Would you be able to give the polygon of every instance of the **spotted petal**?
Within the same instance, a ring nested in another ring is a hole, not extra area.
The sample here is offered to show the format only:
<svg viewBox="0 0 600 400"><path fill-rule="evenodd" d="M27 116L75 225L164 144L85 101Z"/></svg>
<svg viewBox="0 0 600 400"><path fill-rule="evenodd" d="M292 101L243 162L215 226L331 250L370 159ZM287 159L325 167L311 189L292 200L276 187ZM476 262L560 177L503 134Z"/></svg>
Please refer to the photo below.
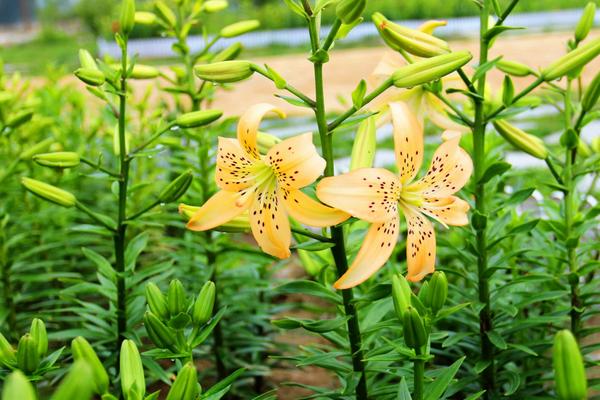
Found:
<svg viewBox="0 0 600 400"><path fill-rule="evenodd" d="M358 218L374 223L384 222L394 217L397 213L397 200L401 185L396 175L387 170L379 168L362 168L339 176L324 178L317 186L317 197L324 203L330 206L346 212Z"/></svg>
<svg viewBox="0 0 600 400"><path fill-rule="evenodd" d="M240 144L248 156L253 159L260 159L260 154L257 147L257 137L260 124L265 115L270 112L274 112L284 119L285 114L280 110L274 106L267 103L259 103L249 108L240 118L237 129L237 137Z"/></svg>
<svg viewBox="0 0 600 400"><path fill-rule="evenodd" d="M272 147L267 153L265 161L271 166L277 177L279 184L287 188L294 189L304 187L312 183L322 174L326 164L325 160L319 155L312 141L312 133L305 133L285 140Z"/></svg>
<svg viewBox="0 0 600 400"><path fill-rule="evenodd" d="M286 208L291 217L304 224L316 227L327 227L337 225L350 217L350 215L342 211L324 205L314 200L310 197L299 190L293 190L281 189Z"/></svg>
<svg viewBox="0 0 600 400"><path fill-rule="evenodd" d="M397 241L399 232L399 219L397 214L395 217L385 222L372 224L357 255L348 270L333 286L337 289L346 289L354 287L363 282L374 274L384 265L391 255Z"/></svg>
<svg viewBox="0 0 600 400"><path fill-rule="evenodd" d="M204 231L214 228L227 222L238 216L248 209L250 203L254 197L253 193L245 198L243 202L240 202L240 193L221 190L216 193L202 206L193 214L186 226L188 229L196 231Z"/></svg>
<svg viewBox="0 0 600 400"><path fill-rule="evenodd" d="M470 207L468 203L461 199L455 196L449 196L449 197L437 199L430 198L426 198L419 208L427 215L445 225L461 226L469 224L467 213Z"/></svg>
<svg viewBox="0 0 600 400"><path fill-rule="evenodd" d="M409 108L407 104L394 102L389 104L391 112L393 125L394 145L397 164L400 176L400 180L403 184L409 182L414 178L421 166L423 157L423 126L416 116Z"/></svg>
<svg viewBox="0 0 600 400"><path fill-rule="evenodd" d="M288 217L283 204L283 200L274 189L257 193L255 200L250 207L250 224L253 235L259 245L264 252L278 258L286 258L290 256L291 232Z"/></svg>
<svg viewBox="0 0 600 400"><path fill-rule="evenodd" d="M217 184L221 189L231 191L237 191L249 187L252 183L252 166L255 161L249 158L240 146L238 141L234 139L219 137L218 152L216 162L216 174L215 178Z"/></svg>
<svg viewBox="0 0 600 400"><path fill-rule="evenodd" d="M403 212L407 222L407 275L407 279L414 282L422 280L427 274L432 273L435 269L435 263L436 247L435 234L432 223L422 214L416 210L410 207L402 207Z"/></svg>

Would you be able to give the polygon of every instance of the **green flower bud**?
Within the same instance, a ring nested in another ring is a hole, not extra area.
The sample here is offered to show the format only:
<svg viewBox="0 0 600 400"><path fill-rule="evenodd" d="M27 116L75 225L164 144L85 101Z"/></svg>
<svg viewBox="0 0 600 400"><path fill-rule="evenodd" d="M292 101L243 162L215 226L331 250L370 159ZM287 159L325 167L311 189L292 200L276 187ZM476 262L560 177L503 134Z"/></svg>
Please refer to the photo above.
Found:
<svg viewBox="0 0 600 400"><path fill-rule="evenodd" d="M243 80L251 76L255 72L252 68L252 63L242 60L234 60L230 61L225 61L209 64L200 65L194 68L195 74L200 78L204 80L220 83L229 83Z"/></svg>
<svg viewBox="0 0 600 400"><path fill-rule="evenodd" d="M179 372L175 381L169 391L166 400L194 400L198 397L200 390L197 378L197 372L195 367L192 362L188 362Z"/></svg>
<svg viewBox="0 0 600 400"><path fill-rule="evenodd" d="M215 13L223 10L227 8L228 6L228 2L224 0L209 0L204 2L202 6L202 10L207 13Z"/></svg>
<svg viewBox="0 0 600 400"><path fill-rule="evenodd" d="M263 153L267 153L269 149L271 149L275 145L281 142L281 139L273 135L266 133L262 132L258 132L257 137L257 145L259 152Z"/></svg>
<svg viewBox="0 0 600 400"><path fill-rule="evenodd" d="M595 2L588 2L576 27L575 32L575 41L579 42L583 41L588 35L592 27L593 27L596 8Z"/></svg>
<svg viewBox="0 0 600 400"><path fill-rule="evenodd" d="M55 152L53 153L48 153L38 154L33 156L33 160L40 165L53 168L68 168L77 167L80 163L80 158L78 153L72 152Z"/></svg>
<svg viewBox="0 0 600 400"><path fill-rule="evenodd" d="M501 59L496 63L496 67L501 71L509 75L513 76L522 77L527 76L533 73L532 69L526 65L518 62Z"/></svg>
<svg viewBox="0 0 600 400"><path fill-rule="evenodd" d="M214 56L211 61L214 63L219 62L232 60L236 58L241 52L243 48L242 43L236 42L221 51Z"/></svg>
<svg viewBox="0 0 600 400"><path fill-rule="evenodd" d="M122 33L126 36L132 31L135 23L135 0L123 0L122 2L120 18L120 28Z"/></svg>
<svg viewBox="0 0 600 400"><path fill-rule="evenodd" d="M198 325L203 325L212 318L216 294L216 290L215 285L212 281L207 281L203 286L194 304L193 312L192 316L193 318L193 322Z"/></svg>
<svg viewBox="0 0 600 400"><path fill-rule="evenodd" d="M257 20L245 20L247 21L242 21L228 25L222 28L220 32L219 31L219 36L225 38L229 38L236 37L257 29L260 27L260 22Z"/></svg>
<svg viewBox="0 0 600 400"><path fill-rule="evenodd" d="M165 325L156 315L149 311L144 314L144 325L150 338L157 347L171 350L173 351L177 351L176 340L176 333L170 328Z"/></svg>
<svg viewBox="0 0 600 400"><path fill-rule="evenodd" d="M79 360L72 365L68 373L61 383L56 391L49 400L70 400L74 399L83 400L87 400L92 399L94 387L94 381L92 371L89 365L84 360Z"/></svg>
<svg viewBox="0 0 600 400"><path fill-rule="evenodd" d="M150 79L156 78L161 72L156 68L151 66L140 64L135 64L131 72L130 78L139 80Z"/></svg>
<svg viewBox="0 0 600 400"><path fill-rule="evenodd" d="M78 54L81 68L86 69L93 69L97 70L99 68L98 67L94 58L90 53L89 51L84 49L80 49Z"/></svg>
<svg viewBox="0 0 600 400"><path fill-rule="evenodd" d="M418 297L422 304L427 307L430 307L430 302L429 304L430 299L429 294L429 282L425 281L426 282L423 282L420 288L418 293Z"/></svg>
<svg viewBox="0 0 600 400"><path fill-rule="evenodd" d="M0 364L5 366L11 368L15 367L17 361L16 358L16 352L12 345L8 341L0 332Z"/></svg>
<svg viewBox="0 0 600 400"><path fill-rule="evenodd" d="M368 168L372 167L375 155L377 141L376 140L376 129L375 116L371 116L361 122L356 133L352 150L350 165L350 170L352 171L361 168Z"/></svg>
<svg viewBox="0 0 600 400"><path fill-rule="evenodd" d="M53 138L48 138L32 146L28 149L22 152L19 156L19 160L28 160L32 159L32 157L40 152L46 151L51 145L55 142Z"/></svg>
<svg viewBox="0 0 600 400"><path fill-rule="evenodd" d="M401 67L393 73L392 78L395 86L405 88L416 86L439 79L455 71L466 64L472 59L472 55L466 51L459 51L437 56L430 58L418 61L412 64Z"/></svg>
<svg viewBox="0 0 600 400"><path fill-rule="evenodd" d="M155 4L156 15L164 21L162 22L166 23L169 27L174 27L176 24L176 17L172 10L162 1L157 1Z"/></svg>
<svg viewBox="0 0 600 400"><path fill-rule="evenodd" d="M435 315L444 305L448 294L448 282L445 273L442 271L436 271L429 280L428 295L429 300L428 303Z"/></svg>
<svg viewBox="0 0 600 400"><path fill-rule="evenodd" d="M186 312L186 297L185 292L183 286L179 280L176 279L171 281L169 287L167 295L167 304L169 312L172 317L176 316L180 313Z"/></svg>
<svg viewBox="0 0 600 400"><path fill-rule="evenodd" d="M589 145L584 141L580 138L579 138L577 146L578 154L585 158L591 156L592 152L592 151Z"/></svg>
<svg viewBox="0 0 600 400"><path fill-rule="evenodd" d="M403 321L404 315L411 304L411 298L412 292L408 282L404 276L400 274L394 274L392 277L392 297L395 310L397 316L400 321Z"/></svg>
<svg viewBox="0 0 600 400"><path fill-rule="evenodd" d="M22 185L29 191L35 195L43 199L64 207L73 207L76 203L76 199L74 195L69 192L43 182L29 178L23 177L21 180Z"/></svg>
<svg viewBox="0 0 600 400"><path fill-rule="evenodd" d="M175 120L175 124L183 128L193 128L203 126L215 121L221 117L223 113L219 110L202 110L186 113L181 115Z"/></svg>
<svg viewBox="0 0 600 400"><path fill-rule="evenodd" d="M25 374L29 375L35 372L39 366L40 362L40 356L38 350L38 345L34 338L29 334L24 334L19 341L17 349L17 364L18 368L24 372Z"/></svg>
<svg viewBox="0 0 600 400"><path fill-rule="evenodd" d="M26 110L24 111L20 111L13 115L8 118L5 125L10 128L14 129L22 125L31 120L34 114L34 112L30 110Z"/></svg>
<svg viewBox="0 0 600 400"><path fill-rule="evenodd" d="M131 393L136 394L136 398L141 398L145 392L145 380L143 367L139 352L134 342L127 339L122 342L120 356L120 374L122 391L127 399Z"/></svg>
<svg viewBox="0 0 600 400"><path fill-rule="evenodd" d="M157 285L153 282L148 282L145 288L145 294L148 305L151 311L162 319L165 320L169 318L167 302L165 297Z"/></svg>
<svg viewBox="0 0 600 400"><path fill-rule="evenodd" d="M135 24L150 26L155 25L157 21L157 17L155 13L144 11L139 11L135 13L135 17L134 18Z"/></svg>
<svg viewBox="0 0 600 400"><path fill-rule="evenodd" d="M89 85L94 86L100 86L104 84L106 79L104 73L98 69L84 68L79 68L74 72L75 76L83 82Z"/></svg>
<svg viewBox="0 0 600 400"><path fill-rule="evenodd" d="M594 137L596 138L592 139L591 146L592 150L596 153L600 153L600 137Z"/></svg>
<svg viewBox="0 0 600 400"><path fill-rule="evenodd" d="M193 173L191 170L187 170L176 178L164 188L161 192L158 197L160 202L167 203L173 202L175 201L185 194L192 182L193 178Z"/></svg>
<svg viewBox="0 0 600 400"><path fill-rule="evenodd" d="M403 333L405 342L408 347L415 349L420 348L428 343L428 335L425 329L423 321L417 310L409 306L404 314L403 323Z"/></svg>
<svg viewBox="0 0 600 400"><path fill-rule="evenodd" d="M573 71L584 66L596 57L600 52L600 38L596 38L588 43L573 50L544 69L541 74L545 81L551 81L559 78Z"/></svg>
<svg viewBox="0 0 600 400"><path fill-rule="evenodd" d="M548 152L543 141L537 137L527 133L503 120L495 120L493 124L499 134L516 148L525 152L539 159L544 159L548 156Z"/></svg>
<svg viewBox="0 0 600 400"><path fill-rule="evenodd" d="M583 360L576 340L572 333L568 330L562 330L557 333L554 340L553 353L553 359L556 390L559 400L580 400L587 399L587 379Z"/></svg>
<svg viewBox="0 0 600 400"><path fill-rule="evenodd" d="M33 318L30 328L30 334L37 344L37 349L40 359L44 358L48 350L48 340L46 328L44 322L37 318Z"/></svg>
<svg viewBox="0 0 600 400"><path fill-rule="evenodd" d="M21 371L17 370L8 375L8 376L4 382L2 393L2 400L37 400L36 392L29 380Z"/></svg>
<svg viewBox="0 0 600 400"><path fill-rule="evenodd" d="M90 368L93 376L94 388L94 393L101 395L105 394L108 390L109 380L108 375L102 363L90 344L83 337L79 336L71 341L71 350L75 361L84 361Z"/></svg>
<svg viewBox="0 0 600 400"><path fill-rule="evenodd" d="M336 7L336 15L343 23L348 25L353 23L361 17L363 12L366 6L366 0L341 0Z"/></svg>
<svg viewBox="0 0 600 400"><path fill-rule="evenodd" d="M594 78L587 88L584 93L581 105L582 111L587 112L591 110L597 103L600 96L600 71Z"/></svg>

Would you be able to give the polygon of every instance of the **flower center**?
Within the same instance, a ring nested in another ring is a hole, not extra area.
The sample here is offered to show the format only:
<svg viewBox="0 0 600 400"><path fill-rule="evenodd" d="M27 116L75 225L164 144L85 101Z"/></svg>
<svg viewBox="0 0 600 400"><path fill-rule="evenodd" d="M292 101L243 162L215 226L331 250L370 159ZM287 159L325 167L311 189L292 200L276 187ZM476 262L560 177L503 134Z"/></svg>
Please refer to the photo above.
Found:
<svg viewBox="0 0 600 400"><path fill-rule="evenodd" d="M399 198L399 202L407 205L411 205L416 207L420 207L424 202L424 198L421 192L410 188L412 187L408 186L402 188Z"/></svg>

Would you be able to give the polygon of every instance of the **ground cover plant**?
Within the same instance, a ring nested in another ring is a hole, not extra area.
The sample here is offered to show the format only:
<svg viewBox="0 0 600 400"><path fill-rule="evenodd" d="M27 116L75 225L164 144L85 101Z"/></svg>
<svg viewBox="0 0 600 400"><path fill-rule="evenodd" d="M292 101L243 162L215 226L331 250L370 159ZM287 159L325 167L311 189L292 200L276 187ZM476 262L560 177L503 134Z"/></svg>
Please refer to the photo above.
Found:
<svg viewBox="0 0 600 400"><path fill-rule="evenodd" d="M600 171L600 137L586 133L598 129L600 74L590 65L600 53L600 39L593 30L595 4L587 3L561 58L547 64L530 66L490 53L509 31L526 28L508 25L519 1L479 0L470 5L481 16L477 52L457 50L434 34L445 21L429 20L418 29L407 28L361 0L286 0L285 5L310 36L308 76L314 89L304 93L273 67L246 59L240 42L214 52L218 40L239 37L260 27L261 20L241 19L206 35L200 52L191 51L190 32L215 26L228 4L222 0L157 2L141 11L134 0L122 0L113 38L122 51L119 60L95 58L86 48L78 51L77 83L60 84L61 70L49 70L44 83L32 84L18 73L0 72L0 279L0 375L2 399L264 399L287 398L344 399L582 399L598 397L597 367L599 234L598 175ZM384 58L375 71L343 96L344 112L329 109L324 72L337 44L362 20L371 18L385 44L398 58ZM263 102L248 103L239 117L213 106L222 93L247 79L267 80L278 98L305 112L309 121L290 118L277 106ZM131 33L145 26L175 39L176 59L164 69L142 63L128 50ZM503 85L493 88L489 75L501 72ZM309 384L301 374L316 374L324 378ZM324 13L331 17L331 28L320 29Z"/></svg>

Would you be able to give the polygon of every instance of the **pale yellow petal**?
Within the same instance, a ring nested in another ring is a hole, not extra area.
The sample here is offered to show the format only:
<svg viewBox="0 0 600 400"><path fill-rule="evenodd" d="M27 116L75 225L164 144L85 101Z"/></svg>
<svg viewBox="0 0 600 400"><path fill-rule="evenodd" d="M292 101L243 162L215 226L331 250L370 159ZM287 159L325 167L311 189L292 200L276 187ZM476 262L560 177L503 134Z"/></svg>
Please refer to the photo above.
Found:
<svg viewBox="0 0 600 400"><path fill-rule="evenodd" d="M414 178L421 166L423 157L423 126L416 116L405 103L390 103L390 108L392 116L394 143L397 165L400 176L400 180L403 184L409 182Z"/></svg>
<svg viewBox="0 0 600 400"><path fill-rule="evenodd" d="M257 137L260 124L265 115L270 112L274 112L284 119L285 114L280 110L274 106L267 103L259 103L249 108L240 118L237 129L237 137L241 146L248 156L254 159L260 159L260 155L257 146Z"/></svg>
<svg viewBox="0 0 600 400"><path fill-rule="evenodd" d="M399 220L397 214L395 217L385 222L371 225L360 249L347 272L335 282L334 287L337 289L346 289L354 287L363 282L373 275L384 265L391 255L397 242L399 230Z"/></svg>
<svg viewBox="0 0 600 400"><path fill-rule="evenodd" d="M278 182L281 186L292 189L301 188L313 183L323 172L327 163L318 153L312 141L312 133L305 133L285 140L272 147L268 152L265 158L265 162L270 165L277 177Z"/></svg>
<svg viewBox="0 0 600 400"><path fill-rule="evenodd" d="M324 203L330 206L346 212L358 218L371 222L383 222L392 218L397 214L397 200L401 187L400 183L396 175L387 170L379 168L363 168L341 175L322 179L317 186L317 197Z"/></svg>
<svg viewBox="0 0 600 400"><path fill-rule="evenodd" d="M203 205L193 214L186 226L188 229L196 231L204 231L214 228L227 222L239 215L248 209L250 203L254 196L253 194L246 196L245 201L240 202L241 194L237 192L232 192L221 190L216 193Z"/></svg>
<svg viewBox="0 0 600 400"><path fill-rule="evenodd" d="M436 199L430 198L426 198L423 204L419 208L427 215L445 225L462 226L467 225L469 222L467 213L470 207L467 202L455 196L450 196L444 198Z"/></svg>
<svg viewBox="0 0 600 400"><path fill-rule="evenodd" d="M456 122L449 117L447 113L447 107L441 100L431 93L427 93L424 97L424 106L426 110L427 118L435 125L445 130L450 130L463 132L467 132L469 128Z"/></svg>
<svg viewBox="0 0 600 400"><path fill-rule="evenodd" d="M283 199L274 191L270 191L258 192L254 201L250 207L249 213L251 229L254 237L262 250L266 253L278 258L286 258L290 256L291 232L288 217L283 203Z"/></svg>
<svg viewBox="0 0 600 400"><path fill-rule="evenodd" d="M281 189L282 195L289 215L298 221L304 224L316 227L327 227L336 225L348 219L350 215L340 210L326 206L313 199L299 190L293 190Z"/></svg>
<svg viewBox="0 0 600 400"><path fill-rule="evenodd" d="M222 189L230 191L237 191L247 188L253 184L251 167L255 161L247 157L245 153L240 146L238 141L234 139L219 137L218 146L218 151L216 161L216 171L215 175L216 184Z"/></svg>
<svg viewBox="0 0 600 400"><path fill-rule="evenodd" d="M432 223L422 214L413 208L401 207L407 222L407 242L406 246L407 256L407 279L414 282L422 280L427 274L432 273L435 269L436 243L435 238L435 234Z"/></svg>

